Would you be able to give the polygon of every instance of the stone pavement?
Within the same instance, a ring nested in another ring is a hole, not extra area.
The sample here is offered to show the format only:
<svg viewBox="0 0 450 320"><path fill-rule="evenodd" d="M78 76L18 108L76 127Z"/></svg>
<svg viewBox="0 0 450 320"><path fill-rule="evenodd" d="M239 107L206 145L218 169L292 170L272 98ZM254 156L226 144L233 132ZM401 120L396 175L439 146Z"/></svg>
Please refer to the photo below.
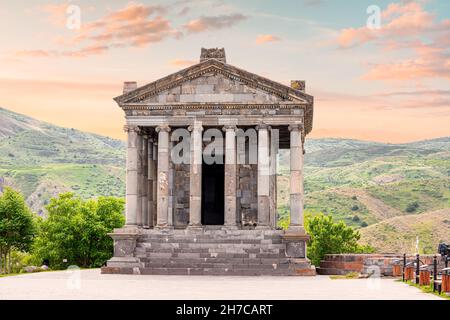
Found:
<svg viewBox="0 0 450 320"><path fill-rule="evenodd" d="M159 299L163 300L176 299L310 299L318 300L323 299L335 299L339 300L354 299L383 299L392 300L399 299L418 300L441 299L433 295L424 293L415 288L388 278L374 279L346 279L332 280L327 276L305 277L281 277L261 276L257 277L239 276L171 276L147 275L101 275L99 269L71 271L63 271L38 273L0 278L0 299Z"/></svg>

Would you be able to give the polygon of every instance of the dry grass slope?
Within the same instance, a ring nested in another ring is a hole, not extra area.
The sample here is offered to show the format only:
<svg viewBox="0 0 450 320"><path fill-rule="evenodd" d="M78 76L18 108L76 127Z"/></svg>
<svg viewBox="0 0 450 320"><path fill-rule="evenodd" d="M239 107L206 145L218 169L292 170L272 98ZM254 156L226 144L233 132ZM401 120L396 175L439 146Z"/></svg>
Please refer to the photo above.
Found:
<svg viewBox="0 0 450 320"><path fill-rule="evenodd" d="M419 239L419 253L435 253L437 249L436 244L442 241L450 243L450 209L442 209L442 210L412 215L405 215L391 218L372 225L365 228L360 229L362 243L368 243L375 247L377 252L388 253L415 253L416 243L416 235Z"/></svg>

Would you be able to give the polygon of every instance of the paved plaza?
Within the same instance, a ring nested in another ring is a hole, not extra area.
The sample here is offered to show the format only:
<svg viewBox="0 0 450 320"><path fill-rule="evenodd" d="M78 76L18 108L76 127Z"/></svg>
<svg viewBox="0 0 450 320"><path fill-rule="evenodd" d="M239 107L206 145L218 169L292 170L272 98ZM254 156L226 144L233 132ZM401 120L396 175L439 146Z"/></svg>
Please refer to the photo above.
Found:
<svg viewBox="0 0 450 320"><path fill-rule="evenodd" d="M389 278L367 279L339 279L333 280L326 276L304 277L293 277L261 276L257 277L237 276L170 276L148 275L101 275L99 269L76 271L59 271L29 274L0 278L0 299L154 299L166 300L177 299L309 299L317 300L324 299L335 299L339 300L354 299L379 299L394 300L399 299L418 300L441 299L433 295L424 293L416 288Z"/></svg>

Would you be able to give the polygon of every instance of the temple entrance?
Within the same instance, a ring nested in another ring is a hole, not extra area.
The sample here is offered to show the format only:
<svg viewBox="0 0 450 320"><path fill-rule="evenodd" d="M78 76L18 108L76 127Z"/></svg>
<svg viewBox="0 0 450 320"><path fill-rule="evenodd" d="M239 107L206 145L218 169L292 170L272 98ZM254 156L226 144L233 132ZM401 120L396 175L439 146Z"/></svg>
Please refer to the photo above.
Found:
<svg viewBox="0 0 450 320"><path fill-rule="evenodd" d="M224 164L212 164L210 165L203 163L202 168L202 212L201 221L203 225L224 225Z"/></svg>

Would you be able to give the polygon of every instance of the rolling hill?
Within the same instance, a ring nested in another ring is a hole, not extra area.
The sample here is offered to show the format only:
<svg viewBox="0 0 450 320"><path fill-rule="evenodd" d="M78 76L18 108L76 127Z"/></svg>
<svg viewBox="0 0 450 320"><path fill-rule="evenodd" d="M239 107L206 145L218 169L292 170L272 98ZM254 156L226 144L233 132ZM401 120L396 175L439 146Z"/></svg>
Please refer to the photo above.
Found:
<svg viewBox="0 0 450 320"><path fill-rule="evenodd" d="M422 252L434 252L439 241L450 241L450 137L403 144L390 144L344 139L307 139L305 161L305 210L312 215L322 211L360 230L363 242L372 244L381 252L401 251L410 247L410 240L419 236L419 247ZM52 197L63 191L72 191L85 198L103 195L123 196L125 192L124 182L125 154L125 144L121 141L69 128L63 128L0 108L0 185L10 185L22 191L30 207L38 214L45 214L44 207ZM289 198L289 153L281 149L279 157L278 198L280 220L287 219Z"/></svg>
<svg viewBox="0 0 450 320"><path fill-rule="evenodd" d="M124 143L121 141L69 128L63 128L33 119L29 117L0 108L0 185L9 185L21 190L25 197L29 206L38 214L44 214L43 207L47 204L49 199L62 191L73 191L84 197L90 197L100 195L107 195L122 196L124 192Z"/></svg>

